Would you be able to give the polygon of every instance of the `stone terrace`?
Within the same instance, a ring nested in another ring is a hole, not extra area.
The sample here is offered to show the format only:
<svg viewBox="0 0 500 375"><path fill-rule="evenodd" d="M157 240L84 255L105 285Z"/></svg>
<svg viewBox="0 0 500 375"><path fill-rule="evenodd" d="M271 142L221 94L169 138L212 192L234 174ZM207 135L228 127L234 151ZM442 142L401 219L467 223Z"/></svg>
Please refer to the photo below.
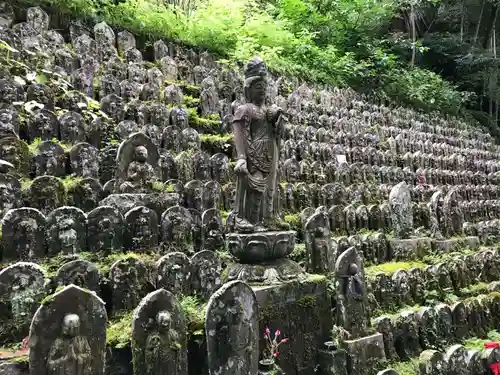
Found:
<svg viewBox="0 0 500 375"><path fill-rule="evenodd" d="M133 35L99 23L91 27L75 21L68 22L67 30L52 30L49 15L39 7L26 9L19 20L8 3L0 3L0 210L2 215L0 266L0 374L96 374L237 374L224 358L236 358L245 375L254 375L266 325L291 339L281 347L277 362L287 375L386 374L481 375L500 360L500 348L482 348L483 342L500 340L500 256L496 246L500 241L500 151L490 135L456 118L447 118L370 103L353 91L309 86L287 77L270 78L266 103L284 108L287 119L280 150L279 208L283 219L298 233L292 259L302 266L304 273L288 279L265 271L258 283L235 282L226 268L236 261L225 249L226 221L236 200L235 149L232 137L232 118L236 107L244 102L242 69L218 62L214 55L155 40L152 54L138 49ZM78 340L77 361L92 372L72 366L70 359L57 362ZM151 361L150 345L157 339L161 353ZM27 348L20 344L29 336Z"/></svg>

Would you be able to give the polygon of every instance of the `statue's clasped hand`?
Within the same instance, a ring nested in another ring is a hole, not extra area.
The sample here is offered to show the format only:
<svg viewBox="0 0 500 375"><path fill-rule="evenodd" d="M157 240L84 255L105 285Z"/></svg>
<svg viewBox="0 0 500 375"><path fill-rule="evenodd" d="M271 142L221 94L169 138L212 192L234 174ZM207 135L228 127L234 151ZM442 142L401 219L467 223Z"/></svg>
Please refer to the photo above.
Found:
<svg viewBox="0 0 500 375"><path fill-rule="evenodd" d="M236 165L234 169L235 173L242 175L246 175L248 174L247 163L246 159L238 159L236 163Z"/></svg>

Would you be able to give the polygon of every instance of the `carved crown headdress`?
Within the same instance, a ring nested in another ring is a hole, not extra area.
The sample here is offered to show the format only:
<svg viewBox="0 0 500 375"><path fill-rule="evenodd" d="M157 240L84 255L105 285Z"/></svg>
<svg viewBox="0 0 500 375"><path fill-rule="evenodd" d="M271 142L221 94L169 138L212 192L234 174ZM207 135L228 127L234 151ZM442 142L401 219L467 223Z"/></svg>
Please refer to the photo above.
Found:
<svg viewBox="0 0 500 375"><path fill-rule="evenodd" d="M260 57L256 56L251 60L247 63L245 71L245 79L247 79L257 77L263 77L267 76L268 71L266 66L264 62Z"/></svg>

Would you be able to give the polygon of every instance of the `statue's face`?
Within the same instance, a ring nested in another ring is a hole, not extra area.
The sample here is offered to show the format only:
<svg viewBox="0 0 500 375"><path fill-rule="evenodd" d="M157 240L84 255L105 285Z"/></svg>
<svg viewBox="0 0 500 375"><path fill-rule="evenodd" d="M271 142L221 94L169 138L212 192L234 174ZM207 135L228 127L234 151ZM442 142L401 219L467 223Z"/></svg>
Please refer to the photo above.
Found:
<svg viewBox="0 0 500 375"><path fill-rule="evenodd" d="M148 161L147 160L148 156L148 152L146 148L143 146L138 146L135 150L136 156L136 160L142 162Z"/></svg>
<svg viewBox="0 0 500 375"><path fill-rule="evenodd" d="M354 263L350 265L349 264L349 268L348 270L350 275L356 275L358 272L358 266Z"/></svg>
<svg viewBox="0 0 500 375"><path fill-rule="evenodd" d="M77 335L79 331L80 325L80 319L78 315L74 314L69 314L64 317L63 324L63 334L73 337Z"/></svg>
<svg viewBox="0 0 500 375"><path fill-rule="evenodd" d="M165 311L162 311L157 314L156 320L159 327L160 328L169 328L170 326L171 320L171 316L169 312Z"/></svg>
<svg viewBox="0 0 500 375"><path fill-rule="evenodd" d="M265 80L263 78L252 83L251 87L250 88L250 94L252 99L262 101L264 100L266 95L267 89L267 84Z"/></svg>

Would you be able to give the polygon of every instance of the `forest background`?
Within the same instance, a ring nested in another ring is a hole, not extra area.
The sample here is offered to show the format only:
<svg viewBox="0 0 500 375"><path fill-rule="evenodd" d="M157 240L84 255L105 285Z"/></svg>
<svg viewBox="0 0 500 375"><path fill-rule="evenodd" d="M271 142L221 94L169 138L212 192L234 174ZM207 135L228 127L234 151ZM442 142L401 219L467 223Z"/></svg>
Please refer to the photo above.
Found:
<svg viewBox="0 0 500 375"><path fill-rule="evenodd" d="M259 54L275 72L298 77L306 81L343 87L348 86L384 102L399 105L410 105L417 109L467 117L478 121L498 137L499 66L496 51L499 1L493 0L49 0L14 0L18 3L49 6L63 17L79 17L97 22L103 20L114 27L127 29L147 43L151 43L161 37L214 52L229 62L241 62Z"/></svg>

